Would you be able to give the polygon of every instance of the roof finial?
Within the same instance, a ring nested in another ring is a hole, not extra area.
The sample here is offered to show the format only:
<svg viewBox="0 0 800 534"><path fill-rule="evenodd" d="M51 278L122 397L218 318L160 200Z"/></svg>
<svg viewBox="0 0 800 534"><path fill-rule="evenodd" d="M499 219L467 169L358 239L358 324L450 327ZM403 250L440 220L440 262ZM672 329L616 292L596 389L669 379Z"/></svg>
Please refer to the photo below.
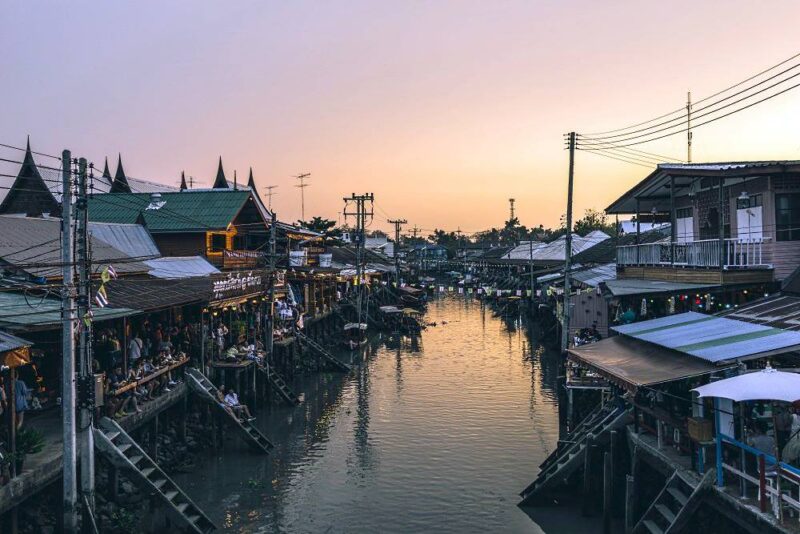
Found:
<svg viewBox="0 0 800 534"><path fill-rule="evenodd" d="M224 171L223 169L221 156L220 155L218 169L216 177L213 188L218 189L222 188L226 189L230 187L225 177Z"/></svg>
<svg viewBox="0 0 800 534"><path fill-rule="evenodd" d="M234 171L234 190L238 190L237 177L237 173L235 169Z"/></svg>
<svg viewBox="0 0 800 534"><path fill-rule="evenodd" d="M109 193L130 193L131 189L128 183L123 167L121 159L121 153L118 153L118 165L115 173L113 182Z"/></svg>
<svg viewBox="0 0 800 534"><path fill-rule="evenodd" d="M253 170L251 166L249 170L249 175L248 182L247 184L250 189L254 191L256 190L255 183L254 184Z"/></svg>
<svg viewBox="0 0 800 534"><path fill-rule="evenodd" d="M185 177L185 174L183 170L181 173L181 177L180 190L182 191L188 189Z"/></svg>
<svg viewBox="0 0 800 534"><path fill-rule="evenodd" d="M26 151L29 152L31 151L30 142L30 134L28 134L27 137Z"/></svg>

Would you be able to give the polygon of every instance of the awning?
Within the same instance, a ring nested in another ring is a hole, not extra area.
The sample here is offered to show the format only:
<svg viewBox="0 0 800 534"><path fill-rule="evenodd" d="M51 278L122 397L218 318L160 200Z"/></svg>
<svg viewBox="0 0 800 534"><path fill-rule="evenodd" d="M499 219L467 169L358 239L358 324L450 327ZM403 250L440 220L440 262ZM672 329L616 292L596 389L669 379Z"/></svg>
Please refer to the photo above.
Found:
<svg viewBox="0 0 800 534"><path fill-rule="evenodd" d="M0 364L13 368L30 363L30 350L31 342L4 332L0 332Z"/></svg>
<svg viewBox="0 0 800 534"><path fill-rule="evenodd" d="M702 360L634 339L621 336L615 336L598 342L571 348L568 352L568 359L580 365L588 367L616 385L635 393L640 388L703 375L718 372L720 368Z"/></svg>
<svg viewBox="0 0 800 534"><path fill-rule="evenodd" d="M694 312L687 312L646 321L611 328L618 333L670 349L714 363L720 363L764 357L800 349L800 333L762 325Z"/></svg>
<svg viewBox="0 0 800 534"><path fill-rule="evenodd" d="M27 295L20 293L0 292L0 326L13 331L26 331L60 329L62 325L61 312L61 301L53 298L42 298L41 296ZM124 317L141 313L139 310L119 307L107 307L103 308L93 307L93 320L96 322Z"/></svg>
<svg viewBox="0 0 800 534"><path fill-rule="evenodd" d="M706 284L682 283L654 280L621 278L623 279L607 280L604 284L612 296L618 296L641 295L659 293L676 293L684 291L689 292L700 290L706 290L719 287L719 284Z"/></svg>

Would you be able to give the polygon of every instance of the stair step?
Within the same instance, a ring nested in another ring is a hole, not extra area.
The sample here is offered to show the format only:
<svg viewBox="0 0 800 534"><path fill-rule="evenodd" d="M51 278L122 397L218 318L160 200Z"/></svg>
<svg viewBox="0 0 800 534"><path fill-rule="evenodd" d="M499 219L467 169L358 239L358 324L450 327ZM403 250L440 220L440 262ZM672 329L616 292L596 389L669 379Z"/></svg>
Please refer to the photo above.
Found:
<svg viewBox="0 0 800 534"><path fill-rule="evenodd" d="M665 505L660 503L655 505L656 510L666 519L669 524L671 524L674 522L676 515Z"/></svg>
<svg viewBox="0 0 800 534"><path fill-rule="evenodd" d="M189 506L189 504L187 503L181 503L176 506L176 508L182 513L186 512L185 511Z"/></svg>
<svg viewBox="0 0 800 534"><path fill-rule="evenodd" d="M153 485L158 489L159 489L167 483L167 480L165 479L159 479L155 481L154 480Z"/></svg>
<svg viewBox="0 0 800 534"><path fill-rule="evenodd" d="M179 494L179 492L175 490L171 490L167 492L166 491L165 496L166 498L171 501Z"/></svg>
<svg viewBox="0 0 800 534"><path fill-rule="evenodd" d="M187 517L189 521L190 522L194 524L195 523L199 520L201 516L199 515L192 515Z"/></svg>
<svg viewBox="0 0 800 534"><path fill-rule="evenodd" d="M116 431L110 431L106 433L105 432L106 437L111 441L113 442L114 439L120 435L120 432Z"/></svg>
<svg viewBox="0 0 800 534"><path fill-rule="evenodd" d="M119 451L123 453L132 447L132 445L128 443L125 443L118 446Z"/></svg>
<svg viewBox="0 0 800 534"><path fill-rule="evenodd" d="M682 492L678 488L671 487L666 490L681 506L685 506L688 501L688 497Z"/></svg>
<svg viewBox="0 0 800 534"><path fill-rule="evenodd" d="M647 530L652 534L663 534L663 530L654 522L650 520L645 520L643 523Z"/></svg>
<svg viewBox="0 0 800 534"><path fill-rule="evenodd" d="M142 469L141 472L146 478L149 478L150 474L152 474L155 470L156 469L152 467L149 467Z"/></svg>
<svg viewBox="0 0 800 534"><path fill-rule="evenodd" d="M143 456L139 455L137 455L129 458L132 464L136 465L137 463L143 459Z"/></svg>

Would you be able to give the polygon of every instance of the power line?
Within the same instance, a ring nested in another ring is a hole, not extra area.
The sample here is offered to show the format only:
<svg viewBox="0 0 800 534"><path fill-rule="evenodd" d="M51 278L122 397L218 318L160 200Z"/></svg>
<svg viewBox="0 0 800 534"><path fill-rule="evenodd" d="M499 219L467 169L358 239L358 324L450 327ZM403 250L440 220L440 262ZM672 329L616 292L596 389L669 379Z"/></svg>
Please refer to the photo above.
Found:
<svg viewBox="0 0 800 534"><path fill-rule="evenodd" d="M624 142L662 132L682 125L674 125L654 130L652 129L680 120L684 120L684 116L660 123L656 124L650 127L625 133L603 137L581 136L592 141L603 142L606 140L618 137L624 137L624 139L620 139L614 142ZM790 80L800 76L800 73L796 73L788 77L762 89L718 108L699 115L694 116L694 118L699 118L713 114L742 102L756 96ZM728 96L723 99L698 109L694 110L694 112L705 110L714 107L723 102L729 99L749 91L755 87L791 70L797 68L800 64L798 64L782 72L755 85ZM640 132L646 132L639 135L632 135Z"/></svg>
<svg viewBox="0 0 800 534"><path fill-rule="evenodd" d="M716 97L744 84L799 57L800 57L800 52L790 57L737 83L724 89L695 102L695 104L702 103ZM622 128L600 132L588 133L589 136L599 136L631 129L653 122L677 113L684 113L686 108L682 107L675 110L646 121L635 124Z"/></svg>

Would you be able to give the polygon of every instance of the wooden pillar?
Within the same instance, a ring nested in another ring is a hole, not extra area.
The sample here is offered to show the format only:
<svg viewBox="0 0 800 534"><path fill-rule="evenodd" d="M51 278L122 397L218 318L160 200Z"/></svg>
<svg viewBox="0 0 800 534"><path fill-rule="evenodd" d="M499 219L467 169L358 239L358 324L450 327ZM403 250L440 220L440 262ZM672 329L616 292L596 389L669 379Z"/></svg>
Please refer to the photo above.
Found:
<svg viewBox="0 0 800 534"><path fill-rule="evenodd" d="M675 181L674 176L670 175L670 213L671 233L670 256L670 261L674 266L675 260L675 243L677 240L676 217L675 198Z"/></svg>
<svg viewBox="0 0 800 534"><path fill-rule="evenodd" d="M611 518L612 486L612 476L613 478L611 455L610 451L604 454L603 469L603 534L611 534Z"/></svg>
<svg viewBox="0 0 800 534"><path fill-rule="evenodd" d="M158 444L159 420L159 416L157 413L154 417L150 427L149 434L149 454L153 460L157 462Z"/></svg>
<svg viewBox="0 0 800 534"><path fill-rule="evenodd" d="M128 364L128 333L129 323L127 317L123 317L123 325L122 332L121 347L123 359L123 370L127 373L129 369Z"/></svg>
<svg viewBox="0 0 800 534"><path fill-rule="evenodd" d="M16 376L17 378L16 368L12 367L9 370L9 379L7 400L9 407L9 446L12 456L16 451L17 416L16 403ZM16 467L16 462L11 462L10 467L11 478L17 476Z"/></svg>
<svg viewBox="0 0 800 534"><path fill-rule="evenodd" d="M635 525L634 512L632 505L633 497L634 499L635 490L634 477L630 475L626 475L625 520L625 534L631 534Z"/></svg>
<svg viewBox="0 0 800 534"><path fill-rule="evenodd" d="M177 431L177 436L184 444L186 440L187 428L188 404L188 396L184 395L182 399L181 404L179 408L179 413Z"/></svg>
<svg viewBox="0 0 800 534"><path fill-rule="evenodd" d="M595 440L593 434L589 434L587 437L584 453L583 489L582 508L582 514L585 516L590 516L592 508L592 485L591 480L593 455L595 446L594 444Z"/></svg>

